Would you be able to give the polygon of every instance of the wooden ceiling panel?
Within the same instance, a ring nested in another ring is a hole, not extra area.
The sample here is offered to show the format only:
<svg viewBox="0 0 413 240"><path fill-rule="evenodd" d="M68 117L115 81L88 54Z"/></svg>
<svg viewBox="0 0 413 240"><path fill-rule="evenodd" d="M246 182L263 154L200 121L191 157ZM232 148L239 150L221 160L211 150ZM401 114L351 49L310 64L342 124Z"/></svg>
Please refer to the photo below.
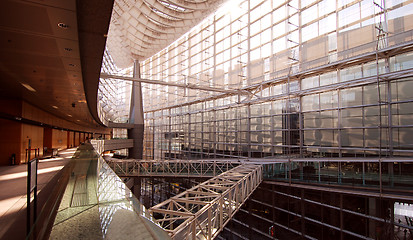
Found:
<svg viewBox="0 0 413 240"><path fill-rule="evenodd" d="M62 39L58 39L56 40L57 44L60 57L61 56L71 58L75 58L80 59L78 42L73 40Z"/></svg>
<svg viewBox="0 0 413 240"><path fill-rule="evenodd" d="M47 11L50 21L50 25L51 25L54 37L74 40L78 41L78 30L77 23L76 12L72 11L64 10L65 9L48 8ZM63 23L68 27L66 28L58 27L59 23Z"/></svg>
<svg viewBox="0 0 413 240"><path fill-rule="evenodd" d="M31 1L42 5L54 7L73 11L75 12L76 10L76 3L75 1L71 1L65 0L65 1L47 0L31 0Z"/></svg>
<svg viewBox="0 0 413 240"><path fill-rule="evenodd" d="M52 28L50 25L47 9L43 7L30 4L26 2L21 2L5 0L2 0L0 11L0 26L11 29L15 31L23 31L34 32L42 34L53 34Z"/></svg>
<svg viewBox="0 0 413 240"><path fill-rule="evenodd" d="M50 113L78 124L89 124L94 129L99 121L96 110L97 87L102 59L113 1L89 0L66 0L62 1L50 0L2 0L0 7L0 97L6 97L22 99ZM92 89L90 96L94 108L86 105L85 86ZM21 83L29 84L36 91L31 91ZM59 27L59 23L65 25ZM71 107L74 102L75 107Z"/></svg>
<svg viewBox="0 0 413 240"><path fill-rule="evenodd" d="M61 60L63 63L64 68L68 71L72 72L76 72L80 74L82 69L81 70L81 66L80 59L78 58L71 58L61 57Z"/></svg>
<svg viewBox="0 0 413 240"><path fill-rule="evenodd" d="M4 51L9 52L13 51L15 52L36 54L45 55L55 55L57 56L61 54L59 50L58 45L55 38L50 37L46 37L35 35L16 32L5 31L0 29L0 51Z"/></svg>
<svg viewBox="0 0 413 240"><path fill-rule="evenodd" d="M0 60L5 66L12 65L17 65L22 67L27 66L32 66L33 70L35 70L38 68L58 68L63 69L64 67L62 59L58 56L45 56L36 54L16 52L2 52L1 57L0 55Z"/></svg>

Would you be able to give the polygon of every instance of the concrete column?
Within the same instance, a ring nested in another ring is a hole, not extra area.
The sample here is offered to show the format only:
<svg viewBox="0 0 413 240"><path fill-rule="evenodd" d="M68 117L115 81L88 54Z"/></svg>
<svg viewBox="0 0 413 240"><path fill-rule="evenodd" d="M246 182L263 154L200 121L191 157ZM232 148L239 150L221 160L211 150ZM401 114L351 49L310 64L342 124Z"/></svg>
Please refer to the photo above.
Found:
<svg viewBox="0 0 413 240"><path fill-rule="evenodd" d="M134 124L134 128L128 130L128 139L134 139L134 147L129 149L129 158L138 159L142 159L143 155L143 143L144 127L143 104L142 97L141 82L133 82L131 92L131 101L130 110L129 123ZM134 68L133 77L140 77L140 70L139 61L135 60L134 64Z"/></svg>
<svg viewBox="0 0 413 240"><path fill-rule="evenodd" d="M134 179L134 183L132 188L132 192L139 201L140 201L141 193L141 178L137 177L132 178Z"/></svg>

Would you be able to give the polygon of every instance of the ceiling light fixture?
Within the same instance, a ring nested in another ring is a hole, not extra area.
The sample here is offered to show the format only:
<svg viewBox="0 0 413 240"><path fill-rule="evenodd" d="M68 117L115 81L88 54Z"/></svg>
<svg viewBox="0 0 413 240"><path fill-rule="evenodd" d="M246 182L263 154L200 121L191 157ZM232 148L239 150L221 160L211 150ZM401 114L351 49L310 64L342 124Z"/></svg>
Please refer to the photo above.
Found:
<svg viewBox="0 0 413 240"><path fill-rule="evenodd" d="M73 116L69 114L67 116L71 117Z"/></svg>
<svg viewBox="0 0 413 240"><path fill-rule="evenodd" d="M35 92L36 92L36 90L28 84L22 83L20 84L30 91Z"/></svg>
<svg viewBox="0 0 413 240"><path fill-rule="evenodd" d="M56 24L59 25L57 26L63 29L68 29L69 27L70 26L66 24L61 22L61 23Z"/></svg>
<svg viewBox="0 0 413 240"><path fill-rule="evenodd" d="M58 109L58 107L54 105L52 107L56 109Z"/></svg>

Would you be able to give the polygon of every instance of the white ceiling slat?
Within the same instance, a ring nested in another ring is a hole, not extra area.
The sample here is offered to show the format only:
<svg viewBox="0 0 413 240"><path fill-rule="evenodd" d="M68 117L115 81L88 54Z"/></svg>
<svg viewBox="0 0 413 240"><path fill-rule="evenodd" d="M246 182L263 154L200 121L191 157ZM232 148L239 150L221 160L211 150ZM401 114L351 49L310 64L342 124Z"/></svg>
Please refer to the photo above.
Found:
<svg viewBox="0 0 413 240"><path fill-rule="evenodd" d="M116 65L121 68L126 68L131 66L134 60L143 60L149 57L156 52L167 46L201 21L225 2L224 0L209 0L197 2L190 1L152 0L140 0L136 1L128 0L115 1L107 43L108 49L111 54ZM126 52L123 48L127 48L129 53L125 56ZM134 34L128 29L133 29ZM123 40L119 42L119 37Z"/></svg>

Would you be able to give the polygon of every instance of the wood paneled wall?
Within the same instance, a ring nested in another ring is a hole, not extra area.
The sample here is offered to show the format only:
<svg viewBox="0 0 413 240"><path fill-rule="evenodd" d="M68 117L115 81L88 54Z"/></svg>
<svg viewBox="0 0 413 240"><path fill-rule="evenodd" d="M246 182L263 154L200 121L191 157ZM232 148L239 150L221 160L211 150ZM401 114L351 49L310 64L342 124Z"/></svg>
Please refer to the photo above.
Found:
<svg viewBox="0 0 413 240"><path fill-rule="evenodd" d="M52 147L54 148L65 149L67 146L67 131L61 130L53 129L52 133Z"/></svg>
<svg viewBox="0 0 413 240"><path fill-rule="evenodd" d="M26 149L28 149L29 145L29 139L31 142L31 149L35 149L39 149L40 153L40 155L43 155L43 141L44 131L43 127L36 126L25 124L21 124L21 132L20 153L20 163L26 163L28 160L26 153ZM31 159L35 157L35 151L31 150Z"/></svg>
<svg viewBox="0 0 413 240"><path fill-rule="evenodd" d="M21 123L4 119L0 119L0 130L1 134L0 141L0 165L11 165L10 159L11 155L15 154L16 158L15 162L20 164L21 158L20 151L21 151L20 147L21 137Z"/></svg>
<svg viewBox="0 0 413 240"><path fill-rule="evenodd" d="M86 138L94 135L83 132L110 133L110 129L98 128L88 128L60 118L37 108L26 102L20 100L0 99L0 112L27 119L62 128L71 129L75 131L69 131L49 128L36 125L32 125L21 122L4 119L0 119L0 131L2 135L0 139L0 165L11 165L10 157L15 153L15 164L21 164L27 162L27 156L26 152L30 139L32 149L39 149L40 156L43 156L43 147L63 149L78 146L80 142L84 142ZM31 158L34 158L34 151L32 151Z"/></svg>

